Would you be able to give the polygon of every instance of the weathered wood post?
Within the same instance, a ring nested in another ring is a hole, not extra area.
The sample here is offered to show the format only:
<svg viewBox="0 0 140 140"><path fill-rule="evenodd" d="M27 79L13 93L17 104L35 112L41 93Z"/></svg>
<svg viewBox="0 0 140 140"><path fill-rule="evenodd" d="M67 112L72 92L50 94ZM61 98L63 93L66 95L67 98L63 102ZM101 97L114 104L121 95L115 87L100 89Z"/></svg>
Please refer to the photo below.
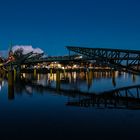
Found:
<svg viewBox="0 0 140 140"><path fill-rule="evenodd" d="M115 71L112 71L112 83L114 87L116 86L115 73Z"/></svg>
<svg viewBox="0 0 140 140"><path fill-rule="evenodd" d="M132 74L132 79L134 84L136 80L136 75L134 74Z"/></svg>
<svg viewBox="0 0 140 140"><path fill-rule="evenodd" d="M14 98L14 70L10 69L12 70L8 70L8 98L9 100L13 100Z"/></svg>
<svg viewBox="0 0 140 140"><path fill-rule="evenodd" d="M52 76L52 68L50 68L50 76Z"/></svg>
<svg viewBox="0 0 140 140"><path fill-rule="evenodd" d="M88 69L87 74L87 79L88 89L91 87L93 79L93 71L90 69Z"/></svg>
<svg viewBox="0 0 140 140"><path fill-rule="evenodd" d="M16 81L16 77L17 71L14 67L14 81Z"/></svg>
<svg viewBox="0 0 140 140"><path fill-rule="evenodd" d="M60 89L60 69L57 69L56 72L56 88L58 92Z"/></svg>
<svg viewBox="0 0 140 140"><path fill-rule="evenodd" d="M37 71L35 67L34 69L34 77L35 79L37 75Z"/></svg>

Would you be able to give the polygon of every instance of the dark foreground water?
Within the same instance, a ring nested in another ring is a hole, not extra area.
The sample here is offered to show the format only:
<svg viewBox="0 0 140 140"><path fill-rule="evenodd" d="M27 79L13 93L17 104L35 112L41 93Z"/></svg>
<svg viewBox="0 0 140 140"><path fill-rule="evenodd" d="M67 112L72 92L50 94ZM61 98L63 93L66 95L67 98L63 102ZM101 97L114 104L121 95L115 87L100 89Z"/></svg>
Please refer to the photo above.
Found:
<svg viewBox="0 0 140 140"><path fill-rule="evenodd" d="M139 105L140 101L139 96L139 86L133 87L140 84L140 77L124 73L110 73L106 72L102 73L101 72L87 73L82 72L80 73L75 73L55 74L37 75L23 74L21 78L15 79L14 86L8 86L8 82L6 78L1 78L0 81L0 139L4 140L7 139L38 139L42 140L51 139L62 139L60 138L69 139L91 139L95 140L104 139L118 139L116 140L123 139L140 139L140 114ZM123 87L128 87L121 90L118 90ZM113 90L118 89L117 91ZM102 92L106 91L106 93Z"/></svg>

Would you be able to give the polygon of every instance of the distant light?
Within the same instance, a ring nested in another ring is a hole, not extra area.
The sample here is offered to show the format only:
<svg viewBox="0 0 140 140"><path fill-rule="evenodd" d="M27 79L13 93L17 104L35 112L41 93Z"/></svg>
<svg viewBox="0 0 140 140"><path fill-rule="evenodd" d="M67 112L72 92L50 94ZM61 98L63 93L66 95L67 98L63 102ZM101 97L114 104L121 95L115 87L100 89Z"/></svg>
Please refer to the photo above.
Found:
<svg viewBox="0 0 140 140"><path fill-rule="evenodd" d="M4 86L4 81L2 81L2 86Z"/></svg>
<svg viewBox="0 0 140 140"><path fill-rule="evenodd" d="M24 79L26 76L26 74L24 72L23 75Z"/></svg>

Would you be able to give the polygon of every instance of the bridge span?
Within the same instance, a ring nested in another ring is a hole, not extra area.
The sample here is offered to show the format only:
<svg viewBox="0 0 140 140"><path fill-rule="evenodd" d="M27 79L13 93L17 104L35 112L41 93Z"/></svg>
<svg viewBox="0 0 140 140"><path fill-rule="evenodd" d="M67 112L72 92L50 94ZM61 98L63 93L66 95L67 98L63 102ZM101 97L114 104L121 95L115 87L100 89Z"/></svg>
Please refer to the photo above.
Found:
<svg viewBox="0 0 140 140"><path fill-rule="evenodd" d="M17 57L15 61L8 64L6 65L15 65L19 67L21 66L19 65L27 64L27 65L40 63L47 62L54 62L67 63L71 62L75 63L83 61L88 62L90 62L87 60L93 60L93 62L101 66L106 65L109 67L114 69L117 70L130 72L134 74L140 74L140 51L138 50L130 50L118 49L100 48L90 48L80 47L66 46L69 52L73 52L77 53L73 55L63 56L48 57L42 58L43 54L36 54L36 55L31 52L21 57ZM76 57L78 54L82 56L82 58Z"/></svg>
<svg viewBox="0 0 140 140"><path fill-rule="evenodd" d="M66 46L66 48L70 51L74 51L72 52L78 53L85 56L90 59L95 60L99 63L102 64L108 64L108 66L113 67L113 68L128 71L136 74L140 74L140 51L138 50L130 50L118 49L100 48L88 48L82 47Z"/></svg>

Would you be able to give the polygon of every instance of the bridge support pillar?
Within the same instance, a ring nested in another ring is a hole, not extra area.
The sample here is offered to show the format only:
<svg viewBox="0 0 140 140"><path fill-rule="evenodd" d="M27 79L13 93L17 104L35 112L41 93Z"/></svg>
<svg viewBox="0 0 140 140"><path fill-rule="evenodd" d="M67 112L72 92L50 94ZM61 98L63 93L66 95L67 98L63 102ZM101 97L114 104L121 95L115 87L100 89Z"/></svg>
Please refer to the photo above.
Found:
<svg viewBox="0 0 140 140"><path fill-rule="evenodd" d="M89 69L87 73L87 77L88 89L89 89L92 84L93 76L93 71Z"/></svg>
<svg viewBox="0 0 140 140"><path fill-rule="evenodd" d="M50 68L50 76L52 76L52 68Z"/></svg>
<svg viewBox="0 0 140 140"><path fill-rule="evenodd" d="M132 79L135 84L136 78L135 73L134 75L133 73L132 78Z"/></svg>
<svg viewBox="0 0 140 140"><path fill-rule="evenodd" d="M16 76L17 72L15 68L14 69L14 82L16 80Z"/></svg>
<svg viewBox="0 0 140 140"><path fill-rule="evenodd" d="M60 69L57 69L56 74L56 88L58 92L60 89Z"/></svg>
<svg viewBox="0 0 140 140"><path fill-rule="evenodd" d="M34 70L34 78L36 78L37 74L37 70L35 68Z"/></svg>
<svg viewBox="0 0 140 140"><path fill-rule="evenodd" d="M13 100L14 98L14 70L9 70L8 73L8 98L9 100Z"/></svg>
<svg viewBox="0 0 140 140"><path fill-rule="evenodd" d="M116 86L115 73L115 71L112 71L112 83L114 87Z"/></svg>
<svg viewBox="0 0 140 140"><path fill-rule="evenodd" d="M64 67L63 74L64 72L64 77L66 77L66 72Z"/></svg>

